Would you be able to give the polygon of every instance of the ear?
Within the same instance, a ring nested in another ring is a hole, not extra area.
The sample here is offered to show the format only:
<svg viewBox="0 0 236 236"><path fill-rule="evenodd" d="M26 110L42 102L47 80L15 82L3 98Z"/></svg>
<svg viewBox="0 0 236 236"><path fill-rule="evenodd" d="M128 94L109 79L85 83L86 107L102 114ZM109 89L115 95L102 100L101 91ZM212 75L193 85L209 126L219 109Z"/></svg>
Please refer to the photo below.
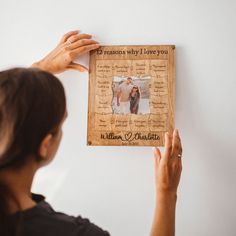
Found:
<svg viewBox="0 0 236 236"><path fill-rule="evenodd" d="M49 156L48 153L49 155L49 150L52 142L52 138L53 138L52 134L48 134L43 140L40 145L39 150L39 154L43 160L47 160Z"/></svg>

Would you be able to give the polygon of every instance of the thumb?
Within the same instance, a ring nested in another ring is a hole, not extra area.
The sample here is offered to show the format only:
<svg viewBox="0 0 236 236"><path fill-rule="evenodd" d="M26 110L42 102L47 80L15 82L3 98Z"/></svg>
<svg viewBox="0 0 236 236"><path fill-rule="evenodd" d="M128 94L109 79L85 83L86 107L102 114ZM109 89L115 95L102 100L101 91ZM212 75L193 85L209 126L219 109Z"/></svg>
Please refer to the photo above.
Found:
<svg viewBox="0 0 236 236"><path fill-rule="evenodd" d="M158 164L161 158L161 153L159 149L160 148L154 147L153 146L153 151L155 160L157 164Z"/></svg>
<svg viewBox="0 0 236 236"><path fill-rule="evenodd" d="M77 71L84 72L88 72L88 68L80 64L77 64L73 62L71 62L67 67L67 68L72 69L79 70Z"/></svg>

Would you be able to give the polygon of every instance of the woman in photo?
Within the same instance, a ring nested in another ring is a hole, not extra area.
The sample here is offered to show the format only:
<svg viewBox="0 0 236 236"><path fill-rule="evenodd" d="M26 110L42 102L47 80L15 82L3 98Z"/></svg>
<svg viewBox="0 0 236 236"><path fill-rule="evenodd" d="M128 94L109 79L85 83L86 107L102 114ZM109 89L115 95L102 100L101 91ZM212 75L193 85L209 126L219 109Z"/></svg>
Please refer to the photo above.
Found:
<svg viewBox="0 0 236 236"><path fill-rule="evenodd" d="M130 98L130 112L133 114L137 114L138 112L139 107L140 95L140 91L138 86L133 86L132 90L131 90L129 98Z"/></svg>

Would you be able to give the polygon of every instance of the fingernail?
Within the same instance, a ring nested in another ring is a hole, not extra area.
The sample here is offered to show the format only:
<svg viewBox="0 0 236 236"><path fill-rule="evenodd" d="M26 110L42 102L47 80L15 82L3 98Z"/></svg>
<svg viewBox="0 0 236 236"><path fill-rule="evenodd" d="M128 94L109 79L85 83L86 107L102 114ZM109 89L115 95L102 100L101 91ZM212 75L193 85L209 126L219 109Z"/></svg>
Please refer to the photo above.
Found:
<svg viewBox="0 0 236 236"><path fill-rule="evenodd" d="M174 129L174 133L173 131L174 136L178 136L179 134L178 135L178 130L176 129Z"/></svg>

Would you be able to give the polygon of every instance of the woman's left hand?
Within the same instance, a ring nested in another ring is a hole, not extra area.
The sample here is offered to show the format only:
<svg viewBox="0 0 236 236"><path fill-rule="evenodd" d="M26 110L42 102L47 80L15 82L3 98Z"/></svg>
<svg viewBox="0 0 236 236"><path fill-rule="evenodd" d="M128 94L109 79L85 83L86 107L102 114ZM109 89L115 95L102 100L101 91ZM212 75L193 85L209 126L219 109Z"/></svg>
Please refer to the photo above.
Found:
<svg viewBox="0 0 236 236"><path fill-rule="evenodd" d="M100 46L98 42L92 39L92 36L88 34L80 34L79 31L72 31L65 34L55 49L50 52L47 56L38 62L34 63L31 67L35 67L54 73L60 73L68 69L74 69L83 72L88 70L87 68L79 64L74 63L73 60L90 51L99 48Z"/></svg>

